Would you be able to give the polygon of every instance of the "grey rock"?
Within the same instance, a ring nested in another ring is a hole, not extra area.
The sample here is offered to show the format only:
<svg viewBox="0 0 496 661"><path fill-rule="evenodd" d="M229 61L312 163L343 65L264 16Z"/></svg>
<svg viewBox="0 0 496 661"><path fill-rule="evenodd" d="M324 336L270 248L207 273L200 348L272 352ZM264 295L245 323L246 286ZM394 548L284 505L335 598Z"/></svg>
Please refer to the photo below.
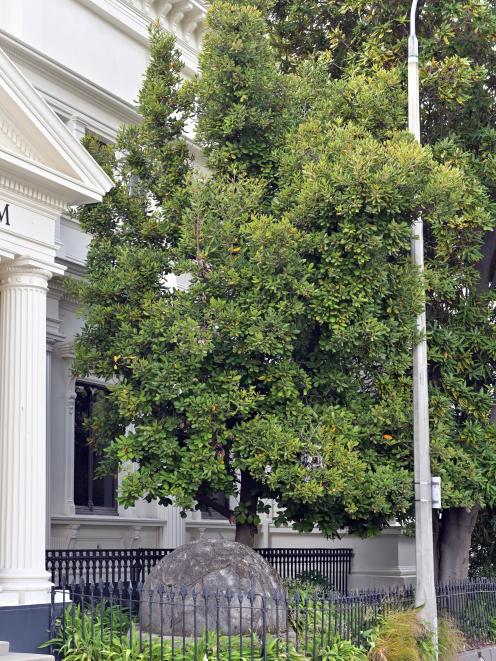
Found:
<svg viewBox="0 0 496 661"><path fill-rule="evenodd" d="M202 635L206 629L211 632L218 628L222 634L261 633L264 628L271 633L285 630L284 588L281 579L273 567L258 554L244 545L224 540L204 540L183 545L162 559L152 570L145 581L140 604L140 618L142 629L166 636L189 637Z"/></svg>

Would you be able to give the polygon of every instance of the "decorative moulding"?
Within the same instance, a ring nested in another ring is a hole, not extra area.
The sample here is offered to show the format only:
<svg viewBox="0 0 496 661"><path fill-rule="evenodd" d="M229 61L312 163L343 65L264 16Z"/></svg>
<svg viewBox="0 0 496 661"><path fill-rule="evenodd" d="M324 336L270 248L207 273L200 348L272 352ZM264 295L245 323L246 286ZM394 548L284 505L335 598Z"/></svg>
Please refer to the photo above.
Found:
<svg viewBox="0 0 496 661"><path fill-rule="evenodd" d="M75 356L74 349L72 341L62 342L58 343L57 347L57 351L60 357L65 360L72 361Z"/></svg>
<svg viewBox="0 0 496 661"><path fill-rule="evenodd" d="M76 524L88 524L104 526L113 525L113 526L126 527L137 525L144 527L158 527L164 525L164 521L156 518L141 518L121 517L113 515L83 514L76 514L71 516L51 515L51 523L55 525L75 523Z"/></svg>
<svg viewBox="0 0 496 661"><path fill-rule="evenodd" d="M1 185L7 191L21 199L26 198L33 199L36 203L53 211L62 205L98 202L113 185L109 178L50 108L0 47L0 114L8 126L7 133L15 138L9 142L11 146L16 145L17 151L0 145L0 169L2 173Z"/></svg>
<svg viewBox="0 0 496 661"><path fill-rule="evenodd" d="M88 128L107 139L113 140L115 136L115 128L102 123L101 115L109 111L115 116L120 124L128 124L137 123L140 119L133 105L125 101L46 55L25 44L11 35L0 29L0 47L4 49L12 59L27 69L33 72L43 79L51 82L57 87L61 87L77 96L82 96L95 107L95 116L83 114L80 108L76 109L67 104L66 100L55 97L44 89L37 90L54 110L66 120L76 113Z"/></svg>
<svg viewBox="0 0 496 661"><path fill-rule="evenodd" d="M50 280L49 285L49 296L50 296L58 301L62 299L67 296L67 289L64 284L64 279L60 277L55 277Z"/></svg>
<svg viewBox="0 0 496 661"><path fill-rule="evenodd" d="M176 36L177 44L182 53L185 65L185 73L192 76L196 73L198 65L198 53L200 49L204 21L206 13L206 3L201 0L77 0L117 27L142 43L148 44L148 33L147 28L150 21L160 19L163 26Z"/></svg>
<svg viewBox="0 0 496 661"><path fill-rule="evenodd" d="M14 127L4 118L0 118L0 130L6 142L15 152L19 152L31 160L36 161L41 161L41 158L27 142L16 132Z"/></svg>
<svg viewBox="0 0 496 661"><path fill-rule="evenodd" d="M26 283L31 284L29 281L32 279L32 285L47 290L47 283L51 277L63 275L65 268L50 261L50 259L46 260L28 256L16 256L15 259L10 259L2 260L0 268L0 280L4 283L10 281L14 283L17 279L22 284Z"/></svg>
<svg viewBox="0 0 496 661"><path fill-rule="evenodd" d="M8 176L0 174L0 189L8 193L11 202L42 212L51 211L53 216L58 217L67 204L64 200L48 193L48 192L26 182L20 181L20 177ZM0 163L1 161L1 152L0 154Z"/></svg>

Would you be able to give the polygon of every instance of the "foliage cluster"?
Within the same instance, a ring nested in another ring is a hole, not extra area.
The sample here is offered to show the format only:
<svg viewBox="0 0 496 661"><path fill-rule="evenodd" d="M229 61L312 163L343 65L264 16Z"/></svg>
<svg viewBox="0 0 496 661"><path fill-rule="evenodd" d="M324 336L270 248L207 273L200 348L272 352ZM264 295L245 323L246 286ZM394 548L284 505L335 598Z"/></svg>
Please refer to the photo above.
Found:
<svg viewBox="0 0 496 661"><path fill-rule="evenodd" d="M493 483L487 471L494 455L494 422L489 418L494 401L495 362L494 309L495 260L494 203L496 199L494 146L496 139L496 54L493 46L496 33L496 4L491 0L441 0L437 2L419 2L417 26L420 41L422 142L431 145L436 159L465 164L478 183L484 187L491 201L483 242L477 248L455 238L449 228L445 226L446 251L455 254L458 246L465 246L466 266L477 267L469 277L469 285L459 290L451 261L438 269L439 264L431 250L431 228L427 227L427 259L429 368L434 471L443 477L445 508L476 508L494 503ZM340 0L330 3L319 0L261 0L257 4L267 17L272 40L285 70L297 72L310 61L321 61L332 78L344 82L360 73L370 79L380 72L397 72L406 87L406 47L409 29L410 0L364 2L360 0ZM370 98L370 105L382 110L384 118L392 118L407 105L399 99L388 107ZM343 104L354 104L350 93L343 95ZM481 261L474 260L473 248L483 257Z"/></svg>
<svg viewBox="0 0 496 661"><path fill-rule="evenodd" d="M252 542L260 514L270 498L278 503L276 522L307 531L315 526L331 537L344 527L366 534L412 515L411 347L416 338L414 320L421 298L420 278L409 257L411 225L420 212L426 225L426 283L428 300L433 463L443 480L443 496L447 507L468 507L492 502L496 494L496 434L489 417L496 352L494 290L479 290L479 269L485 233L493 229L494 215L487 174L495 167L489 152L475 162L468 134L462 138L430 128L434 146L422 149L404 130L404 76L394 62L400 39L367 20L367 2L333 3L340 16L356 24L355 11L361 11L366 56L373 59L394 36L390 60L364 74L362 61L337 57L341 50L281 73L277 49L268 42L265 10L277 36L275 8L214 0L210 7L199 81L182 84L180 59L172 38L155 26L151 30L151 59L138 102L143 124L121 130L115 149L102 148L90 140L86 144L117 182L102 204L80 210L81 226L93 236L88 257L88 279L80 289L85 325L77 344L76 372L101 376L110 382L111 396L95 427L97 440L125 472L120 501L129 506L141 497L184 508L213 507L236 522L240 541ZM444 79L435 67L432 127L445 123L449 106L462 110L480 88L484 72L455 55L443 61ZM193 112L198 118L197 136L211 167L207 177L191 166L182 132ZM237 499L235 510L219 506L213 496L220 491ZM190 287L177 288L173 274L183 274ZM479 103L491 103L484 90Z"/></svg>
<svg viewBox="0 0 496 661"><path fill-rule="evenodd" d="M420 621L415 610L392 612L375 628L371 631L369 639L370 645L370 653L369 658L373 661L422 661L423 657L434 657L433 652L430 648L431 638Z"/></svg>
<svg viewBox="0 0 496 661"><path fill-rule="evenodd" d="M476 152L483 146L481 162L490 155L485 140L494 141L494 96L496 55L493 48L496 25L495 5L491 0L441 0L434 3L420 2L417 25L421 48L422 77L421 82L423 135L425 142L433 143L449 135L456 135L468 149ZM341 0L331 3L320 0L260 0L257 5L268 17L273 41L286 71L296 70L301 62L325 54L328 59L331 75L335 78L345 77L350 71L361 72L404 68L409 27L410 0L392 2L382 0L366 3L361 0Z"/></svg>

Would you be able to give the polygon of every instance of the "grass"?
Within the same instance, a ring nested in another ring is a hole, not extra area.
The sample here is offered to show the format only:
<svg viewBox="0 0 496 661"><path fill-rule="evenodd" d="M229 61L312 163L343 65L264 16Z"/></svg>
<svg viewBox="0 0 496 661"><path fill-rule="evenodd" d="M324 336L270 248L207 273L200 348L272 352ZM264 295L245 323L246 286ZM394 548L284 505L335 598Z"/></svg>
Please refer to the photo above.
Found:
<svg viewBox="0 0 496 661"><path fill-rule="evenodd" d="M455 661L460 653L464 650L465 644L464 636L463 635L456 626L454 622L448 618L444 617L439 619L438 628L438 641L439 657L440 661Z"/></svg>
<svg viewBox="0 0 496 661"><path fill-rule="evenodd" d="M421 623L414 609L389 613L375 629L370 638L371 647L368 657L371 661L423 661L422 644L429 638L425 628Z"/></svg>

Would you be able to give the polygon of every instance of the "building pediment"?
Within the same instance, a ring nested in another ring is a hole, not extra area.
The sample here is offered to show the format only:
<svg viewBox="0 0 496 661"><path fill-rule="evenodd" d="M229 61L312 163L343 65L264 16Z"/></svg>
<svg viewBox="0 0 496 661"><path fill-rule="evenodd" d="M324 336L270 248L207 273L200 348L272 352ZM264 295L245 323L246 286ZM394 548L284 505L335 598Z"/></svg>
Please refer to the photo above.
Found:
<svg viewBox="0 0 496 661"><path fill-rule="evenodd" d="M112 187L112 182L89 154L51 109L1 48L0 50L0 188L6 196L10 192L17 202L32 200L38 205L60 210L66 206L100 201L105 193Z"/></svg>
<svg viewBox="0 0 496 661"><path fill-rule="evenodd" d="M32 146L26 142L22 135L18 132L13 122L8 120L4 110L3 115L0 119L0 148L28 158L29 159L40 163L41 159Z"/></svg>

